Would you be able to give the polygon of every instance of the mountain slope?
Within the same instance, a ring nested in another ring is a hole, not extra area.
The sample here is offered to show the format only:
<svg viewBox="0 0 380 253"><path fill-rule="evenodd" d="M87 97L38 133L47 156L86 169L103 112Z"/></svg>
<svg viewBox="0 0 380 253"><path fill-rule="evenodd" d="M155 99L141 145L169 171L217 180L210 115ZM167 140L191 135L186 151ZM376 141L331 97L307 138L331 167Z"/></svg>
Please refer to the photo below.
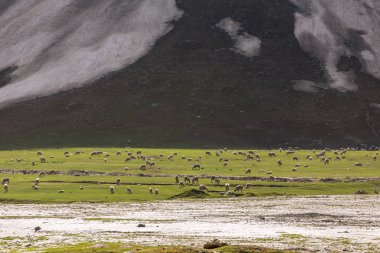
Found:
<svg viewBox="0 0 380 253"><path fill-rule="evenodd" d="M327 85L313 85L329 83L328 76L323 59L303 49L295 35L295 14L300 8L288 1L276 0L267 1L261 0L177 0L177 7L184 12L183 17L173 23L173 29L158 40L150 52L131 65L110 73L85 86L47 96L12 104L0 109L0 135L2 147L41 146L125 145L142 146L254 146L299 145L303 146L346 145L357 143L377 143L380 118L380 111L376 106L379 102L380 81L368 73L358 58L352 55L342 56L336 66L341 71L347 70L353 73L355 83L358 87L356 91L341 91L332 89ZM239 26L237 34L232 36L218 24L225 18L230 18L230 29ZM261 41L258 55L247 56L254 45L245 39L255 37ZM296 80L306 80L313 83L305 92L305 83L298 84ZM3 72L0 81L6 79L7 72Z"/></svg>

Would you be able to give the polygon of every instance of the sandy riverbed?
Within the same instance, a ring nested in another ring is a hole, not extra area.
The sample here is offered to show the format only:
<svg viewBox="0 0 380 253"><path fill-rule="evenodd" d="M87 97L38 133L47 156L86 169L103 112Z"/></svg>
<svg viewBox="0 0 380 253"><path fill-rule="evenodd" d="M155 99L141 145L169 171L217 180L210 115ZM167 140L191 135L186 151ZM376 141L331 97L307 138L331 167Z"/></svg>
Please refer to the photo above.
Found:
<svg viewBox="0 0 380 253"><path fill-rule="evenodd" d="M251 244L288 249L295 249L306 252L314 251L325 252L332 250L353 252L380 251L380 196L320 196L318 197L282 197L217 199L186 201L166 201L142 203L92 204L87 203L50 205L21 204L3 204L0 209L0 240L4 252L12 248L22 248L88 241L120 241L154 245L161 244L173 244L200 245L213 237L235 244ZM35 226L39 226L43 229L36 233L34 231ZM136 227L140 223L147 227Z"/></svg>

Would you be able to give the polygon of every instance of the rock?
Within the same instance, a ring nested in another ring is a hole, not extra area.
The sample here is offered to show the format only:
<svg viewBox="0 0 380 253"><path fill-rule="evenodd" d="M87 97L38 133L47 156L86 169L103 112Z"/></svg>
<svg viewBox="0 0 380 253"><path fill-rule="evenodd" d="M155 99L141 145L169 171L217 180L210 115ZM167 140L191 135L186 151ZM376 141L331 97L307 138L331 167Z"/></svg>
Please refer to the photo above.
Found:
<svg viewBox="0 0 380 253"><path fill-rule="evenodd" d="M204 245L204 249L213 249L223 247L228 245L227 243L221 242L221 241L217 239L213 239L212 241L208 242L205 244Z"/></svg>
<svg viewBox="0 0 380 253"><path fill-rule="evenodd" d="M36 232L41 230L41 228L42 227L38 226L34 228L35 233Z"/></svg>
<svg viewBox="0 0 380 253"><path fill-rule="evenodd" d="M144 224L138 224L137 227L146 227L146 225Z"/></svg>

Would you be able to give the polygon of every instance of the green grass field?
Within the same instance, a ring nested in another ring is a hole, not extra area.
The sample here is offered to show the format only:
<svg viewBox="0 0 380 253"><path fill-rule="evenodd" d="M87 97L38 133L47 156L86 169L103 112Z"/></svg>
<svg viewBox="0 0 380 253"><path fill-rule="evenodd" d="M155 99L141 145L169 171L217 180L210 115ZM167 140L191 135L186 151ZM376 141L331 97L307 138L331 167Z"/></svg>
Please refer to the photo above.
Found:
<svg viewBox="0 0 380 253"><path fill-rule="evenodd" d="M248 150L232 150L221 153L220 157L216 157L217 150L210 150L211 156L206 155L206 150L175 149L140 149L118 148L82 148L80 149L47 149L41 150L46 160L45 164L41 162L36 150L0 151L0 169L2 173L1 178L10 177L9 191L0 190L0 201L16 203L63 203L84 201L91 202L139 201L162 200L186 197L224 197L224 184L228 182L233 187L239 184L251 184L251 186L235 196L305 195L355 194L358 190L373 194L379 182L375 178L380 178L380 160L372 160L378 153L366 151L350 151L341 155L337 155L332 151L326 153L325 157L331 157L332 161L327 165L323 164L311 150L298 151L294 154L286 155L284 151L274 150L278 157L269 157L267 150L252 150L261 157L261 161L249 160L246 156L233 154L240 151L249 154ZM182 181L184 175L200 177L200 184L204 184L211 190L204 194L194 190L198 189L198 185L190 184L181 189L175 182L174 175L181 175ZM129 152L136 156L137 151L141 151L142 155L155 165L144 170L140 169L141 165L146 163L141 158L125 162ZM268 181L268 177L299 178L310 178L313 182L276 182ZM48 172L53 170L59 174L40 176L39 191L33 190L32 186L40 171ZM221 176L221 185L210 182L210 176ZM319 182L323 178L334 178L341 182L329 183ZM89 157L93 150L104 151L103 155ZM89 171L89 175L74 176L75 171ZM160 190L158 195L149 193L149 187ZM351 182L349 178L365 178L360 182ZM192 166L197 163L201 164L201 169L193 170ZM115 194L111 194L109 190L110 185L115 186ZM121 186L115 185L117 177L121 179ZM132 189L133 194L126 194L127 186ZM166 157L178 153L171 161ZM277 165L279 158L283 163L282 167ZM307 155L313 156L313 160L306 160ZM246 174L246 169L251 169L252 173ZM299 161L293 161L293 157L298 157ZM225 159L229 160L225 167L224 163ZM359 162L364 166L354 166ZM110 155L105 161L105 154ZM336 160L336 155L343 159ZM80 150L79 156L74 154ZM57 193L62 189L65 193ZM31 172L36 174L21 174ZM65 152L70 153L66 158ZM122 155L115 155L120 151ZM79 188L83 185L84 189Z"/></svg>

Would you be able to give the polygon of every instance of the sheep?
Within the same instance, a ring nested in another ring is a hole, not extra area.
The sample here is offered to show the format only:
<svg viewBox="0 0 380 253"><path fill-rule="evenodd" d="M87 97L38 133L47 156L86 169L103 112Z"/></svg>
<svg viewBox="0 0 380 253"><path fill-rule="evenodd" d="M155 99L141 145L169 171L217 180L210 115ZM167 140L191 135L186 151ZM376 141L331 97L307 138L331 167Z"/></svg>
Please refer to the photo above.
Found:
<svg viewBox="0 0 380 253"><path fill-rule="evenodd" d="M61 189L57 192L60 193L64 193L64 191L65 190Z"/></svg>
<svg viewBox="0 0 380 253"><path fill-rule="evenodd" d="M144 170L144 172L147 168L145 164L141 165L139 169L142 170Z"/></svg>
<svg viewBox="0 0 380 253"><path fill-rule="evenodd" d="M212 155L210 151L207 151L205 152L206 156L210 156L211 158Z"/></svg>
<svg viewBox="0 0 380 253"><path fill-rule="evenodd" d="M46 158L42 156L40 158L40 162L43 163L47 162L46 161Z"/></svg>
<svg viewBox="0 0 380 253"><path fill-rule="evenodd" d="M179 176L177 174L175 177L175 183L177 183L178 185L179 181Z"/></svg>
<svg viewBox="0 0 380 253"><path fill-rule="evenodd" d="M248 189L253 186L251 185L253 184L251 184L248 183L243 186L247 189Z"/></svg>
<svg viewBox="0 0 380 253"><path fill-rule="evenodd" d="M42 156L42 154L43 156L42 151L37 151L37 156Z"/></svg>
<svg viewBox="0 0 380 253"><path fill-rule="evenodd" d="M32 188L37 191L39 190L39 186L35 185L33 185Z"/></svg>
<svg viewBox="0 0 380 253"><path fill-rule="evenodd" d="M4 184L3 186L6 193L8 192L9 188L8 184Z"/></svg>
<svg viewBox="0 0 380 253"><path fill-rule="evenodd" d="M67 152L66 150L64 153L64 156L68 156L69 154L68 150Z"/></svg>
<svg viewBox="0 0 380 253"><path fill-rule="evenodd" d="M171 155L166 158L171 161L175 158L173 157L175 156Z"/></svg>
<svg viewBox="0 0 380 253"><path fill-rule="evenodd" d="M39 185L40 180L38 179L40 178L36 178L34 182L34 185L37 185L35 186Z"/></svg>
<svg viewBox="0 0 380 253"><path fill-rule="evenodd" d="M149 191L150 192L148 193L153 194L153 190L150 186Z"/></svg>
<svg viewBox="0 0 380 253"><path fill-rule="evenodd" d="M242 185L238 185L234 187L234 193L238 192L242 193L243 191L244 186Z"/></svg>
<svg viewBox="0 0 380 253"><path fill-rule="evenodd" d="M190 178L186 176L184 178L184 182L190 184Z"/></svg>
<svg viewBox="0 0 380 253"><path fill-rule="evenodd" d="M131 188L127 187L126 190L128 194L132 194L133 192Z"/></svg>
<svg viewBox="0 0 380 253"><path fill-rule="evenodd" d="M10 180L7 176L7 178L2 179L2 185L6 185L5 184L9 185L10 181Z"/></svg>
<svg viewBox="0 0 380 253"><path fill-rule="evenodd" d="M117 156L121 155L121 151L117 151L119 152L116 152L116 156Z"/></svg>
<svg viewBox="0 0 380 253"><path fill-rule="evenodd" d="M274 152L270 152L268 153L269 157L276 157L277 156Z"/></svg>
<svg viewBox="0 0 380 253"><path fill-rule="evenodd" d="M121 179L119 178L117 178L116 183L119 187L121 183Z"/></svg>
<svg viewBox="0 0 380 253"><path fill-rule="evenodd" d="M114 186L110 186L109 189L110 193L113 194L115 193L115 189Z"/></svg>
<svg viewBox="0 0 380 253"><path fill-rule="evenodd" d="M377 157L375 156L373 156L372 160L375 161L377 160Z"/></svg>
<svg viewBox="0 0 380 253"><path fill-rule="evenodd" d="M251 174L251 169L246 169L245 174Z"/></svg>
<svg viewBox="0 0 380 253"><path fill-rule="evenodd" d="M77 151L73 154L76 155L80 155L81 153L81 151Z"/></svg>
<svg viewBox="0 0 380 253"><path fill-rule="evenodd" d="M329 159L325 159L324 161L324 165L328 165L330 161Z"/></svg>
<svg viewBox="0 0 380 253"><path fill-rule="evenodd" d="M17 163L21 163L21 159L18 159L17 157L16 161Z"/></svg>
<svg viewBox="0 0 380 253"><path fill-rule="evenodd" d="M199 183L199 178L196 176L192 178L192 184Z"/></svg>
<svg viewBox="0 0 380 253"><path fill-rule="evenodd" d="M35 162L33 160L32 162L32 166L35 166Z"/></svg>
<svg viewBox="0 0 380 253"><path fill-rule="evenodd" d="M45 171L41 171L40 173L39 171L39 177L41 177L45 176Z"/></svg>
<svg viewBox="0 0 380 253"><path fill-rule="evenodd" d="M106 156L104 159L105 164L106 163L107 163L108 160Z"/></svg>
<svg viewBox="0 0 380 253"><path fill-rule="evenodd" d="M209 190L205 185L201 184L202 185L199 185L198 189L201 191L209 191Z"/></svg>
<svg viewBox="0 0 380 253"><path fill-rule="evenodd" d="M188 158L187 161L192 161L192 158Z"/></svg>
<svg viewBox="0 0 380 253"><path fill-rule="evenodd" d="M230 189L230 185L231 184L227 183L225 185L225 190L227 193Z"/></svg>
<svg viewBox="0 0 380 253"><path fill-rule="evenodd" d="M228 164L229 163L225 162L223 164L224 167L228 166Z"/></svg>
<svg viewBox="0 0 380 253"><path fill-rule="evenodd" d="M182 155L182 160L186 160L186 156Z"/></svg>
<svg viewBox="0 0 380 253"><path fill-rule="evenodd" d="M180 188L181 188L185 187L185 183L182 181L181 181L178 183Z"/></svg>
<svg viewBox="0 0 380 253"><path fill-rule="evenodd" d="M80 190L84 190L84 185L81 185L80 188Z"/></svg>
<svg viewBox="0 0 380 253"><path fill-rule="evenodd" d="M293 161L298 161L299 159L299 158L295 156L295 157L292 158Z"/></svg>
<svg viewBox="0 0 380 253"><path fill-rule="evenodd" d="M154 192L157 196L159 194L159 190L157 189L155 189Z"/></svg>
<svg viewBox="0 0 380 253"><path fill-rule="evenodd" d="M282 160L279 159L277 162L278 166L282 166L283 163Z"/></svg>
<svg viewBox="0 0 380 253"><path fill-rule="evenodd" d="M219 185L220 183L220 178L218 177L217 176L214 180L215 183Z"/></svg>
<svg viewBox="0 0 380 253"><path fill-rule="evenodd" d="M195 163L192 167L192 170L199 169L201 168L201 166L198 162L196 165Z"/></svg>
<svg viewBox="0 0 380 253"><path fill-rule="evenodd" d="M225 193L226 196L230 196L235 194L230 191L228 191Z"/></svg>

